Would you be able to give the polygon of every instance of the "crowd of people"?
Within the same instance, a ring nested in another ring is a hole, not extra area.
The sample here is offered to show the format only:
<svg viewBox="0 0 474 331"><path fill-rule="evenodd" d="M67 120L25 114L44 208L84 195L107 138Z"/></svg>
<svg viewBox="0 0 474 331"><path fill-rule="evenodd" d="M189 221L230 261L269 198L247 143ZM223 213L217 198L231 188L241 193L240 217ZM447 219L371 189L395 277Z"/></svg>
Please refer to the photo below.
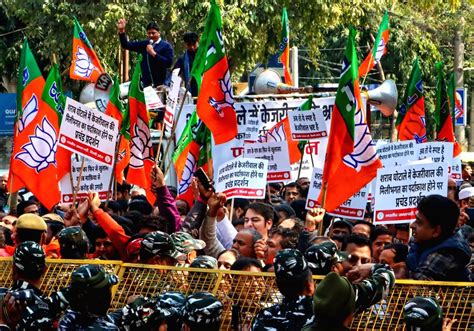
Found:
<svg viewBox="0 0 474 331"><path fill-rule="evenodd" d="M331 216L322 208L305 209L310 180L304 176L291 183L268 183L265 200L253 200L238 198L228 200L224 195L204 186L197 178L192 180L193 204L176 198L176 188L167 186L161 169L155 165L150 176L157 204L149 205L144 190L125 183L118 185L112 200L101 201L97 193L92 192L76 205L58 205L52 210L46 210L35 197L27 194L21 198L16 208L8 208L9 195L6 174L0 178L0 256L12 258L12 287L0 289L0 330L220 330L224 302L220 298L206 292L194 291L191 283L186 284L187 293L168 291L149 297L131 296L123 308L110 312L112 287L119 282L118 277L96 264L84 264L72 273L70 286L48 296L39 289L46 270L46 259L91 259L112 260L153 265L259 272L273 271L282 302L270 307L264 307L255 315L237 325L236 329L269 330L347 330L354 316L384 299L393 287L396 279L411 279L431 281L472 281L474 268L474 189L471 185L470 166L463 165L464 182L459 186L450 178L448 186L448 196L430 195L419 200L415 222L408 224L373 225L372 203L368 203L364 220L354 220ZM121 46L142 54L143 84L155 87L164 83L173 59L173 47L161 38L159 27L153 22L147 26L147 41L130 42L125 32L126 20L120 20L117 24ZM405 323L413 330L449 330L456 321L445 317L435 297L415 297L406 304L403 311ZM187 49L176 64L194 96L197 88L195 82L188 80L198 42L197 34L187 33L183 37ZM326 276L315 286L312 278L313 274Z"/></svg>
<svg viewBox="0 0 474 331"><path fill-rule="evenodd" d="M227 200L223 194L207 189L195 178L193 182L194 203L190 207L185 200L176 199L176 189L167 186L162 172L156 165L151 173L152 188L156 198L156 206L148 204L143 190L125 183L118 185L115 199L101 203L97 193L92 192L76 206L59 205L49 212L32 196L19 202L16 211L1 214L0 231L0 255L13 257L13 287L1 289L4 309L0 309L0 321L8 327L25 330L41 322L37 329L87 330L93 327L97 329L158 329L167 323L169 329L180 329L183 325L192 330L209 329L213 322L218 330L223 305L219 299L208 293L196 292L186 297L178 292L157 293L153 298L130 298L129 303L118 311L110 313L111 287L118 282L117 277L96 265L84 265L73 272L71 286L46 298L39 289L40 280L45 271L45 258L118 260L146 264L257 272L270 271L275 273L277 286L283 298L280 304L263 309L246 323L254 330L285 330L306 328L313 330L346 330L353 315L382 300L393 286L396 278L444 281L472 281L473 247L472 220L469 215L470 201L474 191L467 180L459 188L450 180L448 197L433 195L423 198L419 203L415 223L374 227L369 202L365 219L357 221L328 216L323 209L304 210L309 184L307 177L288 184L269 183L265 200L253 201L242 199ZM435 298L414 298L406 308L407 323L425 323L413 308L420 306L441 311ZM1 208L7 207L8 194L6 176L2 176L0 183ZM315 288L311 275L327 275ZM442 327L442 317L436 323Z"/></svg>

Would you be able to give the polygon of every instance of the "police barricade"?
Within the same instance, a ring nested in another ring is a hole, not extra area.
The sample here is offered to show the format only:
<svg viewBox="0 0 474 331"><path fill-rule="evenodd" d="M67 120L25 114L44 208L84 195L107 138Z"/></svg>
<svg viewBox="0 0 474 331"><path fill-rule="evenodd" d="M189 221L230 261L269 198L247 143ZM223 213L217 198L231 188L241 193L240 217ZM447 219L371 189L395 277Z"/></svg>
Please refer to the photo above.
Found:
<svg viewBox="0 0 474 331"><path fill-rule="evenodd" d="M274 273L258 273L161 266L123 263L118 261L80 260L47 260L47 269L41 284L41 290L47 295L69 284L71 272L82 264L101 264L110 272L116 273L120 279L119 284L113 287L113 297L110 310L115 310L124 306L128 297L134 295L153 297L168 291L178 291L187 295L195 292L204 291L212 293L224 303L221 330L231 330L233 325L239 324L241 328L250 324L252 319L260 310L281 301L282 297L277 288ZM403 307L407 301L416 296L434 296L442 306L444 316L459 320L453 325L453 330L468 330L474 323L474 283L416 281L412 280L397 280L395 287L389 294L387 298L354 318L350 330L403 330ZM0 286L7 287L11 285L11 258L0 258ZM316 284L323 278L315 275L314 280Z"/></svg>

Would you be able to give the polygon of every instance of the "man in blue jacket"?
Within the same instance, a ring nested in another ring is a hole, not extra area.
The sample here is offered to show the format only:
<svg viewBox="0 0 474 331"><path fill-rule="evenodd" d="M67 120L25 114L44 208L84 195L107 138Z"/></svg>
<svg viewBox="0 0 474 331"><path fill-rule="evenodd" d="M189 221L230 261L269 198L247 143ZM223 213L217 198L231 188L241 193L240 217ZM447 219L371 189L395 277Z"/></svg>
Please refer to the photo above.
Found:
<svg viewBox="0 0 474 331"><path fill-rule="evenodd" d="M418 280L441 281L468 281L469 277L469 272L466 266L470 262L471 252L468 243L454 234L455 227L457 223L460 213L459 208L456 203L445 197L438 195L430 195L421 199L417 208L416 220L410 226L413 232L413 236L414 242L411 246L408 254L406 263L409 271L409 277Z"/></svg>
<svg viewBox="0 0 474 331"><path fill-rule="evenodd" d="M121 46L126 49L142 54L143 58L141 65L142 73L142 82L146 88L148 86L156 87L160 85L163 85L167 77L168 70L171 66L173 62L173 58L174 54L172 46L166 41L161 38L159 28L156 22L150 22L147 26L147 40L137 41L130 42L125 31L126 20L122 18L117 23L118 30Z"/></svg>

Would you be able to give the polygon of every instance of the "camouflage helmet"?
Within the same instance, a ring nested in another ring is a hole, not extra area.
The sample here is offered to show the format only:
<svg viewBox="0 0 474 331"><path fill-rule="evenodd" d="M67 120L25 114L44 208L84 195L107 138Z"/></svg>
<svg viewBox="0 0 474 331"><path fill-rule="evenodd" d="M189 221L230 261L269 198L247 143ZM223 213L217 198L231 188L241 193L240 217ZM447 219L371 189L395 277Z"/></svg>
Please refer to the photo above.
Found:
<svg viewBox="0 0 474 331"><path fill-rule="evenodd" d="M146 260L151 257L156 256L167 256L176 259L180 259L186 256L180 252L176 249L175 245L169 234L159 231L154 231L146 235L141 243L140 252L140 260Z"/></svg>
<svg viewBox="0 0 474 331"><path fill-rule="evenodd" d="M419 296L412 299L407 303L405 305L403 309L403 314L405 322L409 330L441 330L443 319L443 312L437 300L431 297L423 297Z"/></svg>
<svg viewBox="0 0 474 331"><path fill-rule="evenodd" d="M196 239L190 234L186 232L181 231L179 232L175 232L171 234L171 237L174 243L177 250L184 254L187 254L194 250L198 250L202 249L206 247L206 243L202 240Z"/></svg>
<svg viewBox="0 0 474 331"><path fill-rule="evenodd" d="M218 267L218 262L214 257L205 255L203 255L195 258L190 265L190 267L195 268L213 269L217 269Z"/></svg>
<svg viewBox="0 0 474 331"><path fill-rule="evenodd" d="M102 266L93 264L89 264L87 265L83 265L78 268L72 273L71 277L72 281L71 285L74 286L83 287L89 289L99 289L108 287L114 285L118 283L118 277L114 274L108 273Z"/></svg>
<svg viewBox="0 0 474 331"><path fill-rule="evenodd" d="M23 275L36 279L40 277L43 273L46 267L45 260L45 254L42 248L38 243L31 241L27 241L19 244L16 248L13 257L13 264Z"/></svg>
<svg viewBox="0 0 474 331"><path fill-rule="evenodd" d="M89 248L89 241L87 236L85 232L78 226L73 226L65 228L58 233L58 239L62 258L78 259L85 258Z"/></svg>
<svg viewBox="0 0 474 331"><path fill-rule="evenodd" d="M289 279L295 276L300 275L308 271L308 264L306 260L301 252L295 249L284 249L277 252L274 261L274 268L275 274L277 278L284 278Z"/></svg>
<svg viewBox="0 0 474 331"><path fill-rule="evenodd" d="M306 251L304 255L307 261L312 273L315 275L324 275L328 274L331 270L332 265L338 262L342 262L344 260L344 256L339 252L335 243L331 241L328 241L310 246Z"/></svg>
<svg viewBox="0 0 474 331"><path fill-rule="evenodd" d="M216 323L220 321L221 316L223 309L223 304L210 293L204 292L199 292L191 295L187 298L184 310L183 318L185 322L190 324L203 326Z"/></svg>
<svg viewBox="0 0 474 331"><path fill-rule="evenodd" d="M158 305L166 309L173 309L177 311L181 314L184 307L186 303L186 297L180 292L173 291L169 291L162 294L158 297Z"/></svg>

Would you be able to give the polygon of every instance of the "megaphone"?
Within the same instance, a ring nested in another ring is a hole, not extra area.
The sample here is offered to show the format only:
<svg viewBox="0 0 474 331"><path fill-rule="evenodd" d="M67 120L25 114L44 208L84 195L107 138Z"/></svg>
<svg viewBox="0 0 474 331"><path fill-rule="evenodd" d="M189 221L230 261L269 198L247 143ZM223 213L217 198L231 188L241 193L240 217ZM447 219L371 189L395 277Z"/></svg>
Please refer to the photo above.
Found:
<svg viewBox="0 0 474 331"><path fill-rule="evenodd" d="M385 81L377 88L366 92L368 100L368 103L375 106L381 111L384 116L390 116L393 114L396 107L397 106L398 94L397 88L395 82L389 79Z"/></svg>
<svg viewBox="0 0 474 331"><path fill-rule="evenodd" d="M254 87L254 92L257 94L280 94L301 92L306 93L312 93L312 86L300 88L289 85L282 83L279 73L271 69L266 69L256 76Z"/></svg>

